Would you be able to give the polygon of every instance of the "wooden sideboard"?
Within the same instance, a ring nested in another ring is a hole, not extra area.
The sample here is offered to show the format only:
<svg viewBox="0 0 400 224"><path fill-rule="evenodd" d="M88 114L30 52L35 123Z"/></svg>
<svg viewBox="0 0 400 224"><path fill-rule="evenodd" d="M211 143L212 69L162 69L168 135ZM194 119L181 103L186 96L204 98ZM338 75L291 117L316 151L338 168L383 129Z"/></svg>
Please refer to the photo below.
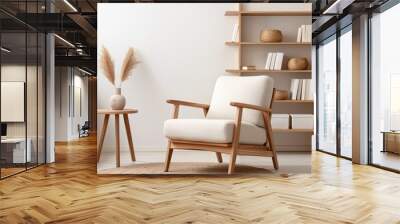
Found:
<svg viewBox="0 0 400 224"><path fill-rule="evenodd" d="M383 136L383 152L390 152L398 154L400 154L400 132L398 131L384 131L382 132Z"/></svg>

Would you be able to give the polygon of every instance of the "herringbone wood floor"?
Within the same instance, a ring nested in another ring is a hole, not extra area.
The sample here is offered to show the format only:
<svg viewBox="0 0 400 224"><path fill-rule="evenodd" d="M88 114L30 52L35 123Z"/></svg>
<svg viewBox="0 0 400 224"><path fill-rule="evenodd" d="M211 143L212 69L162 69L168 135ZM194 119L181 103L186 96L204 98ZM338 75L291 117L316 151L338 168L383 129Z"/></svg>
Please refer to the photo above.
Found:
<svg viewBox="0 0 400 224"><path fill-rule="evenodd" d="M349 161L340 159L317 152L313 153L313 174L281 176L215 177L140 177L124 176L102 177L96 175L96 144L94 138L87 138L83 141L57 145L56 164L43 166L19 175L0 181L0 223L173 223L375 223L400 223L400 175L371 167L352 165Z"/></svg>

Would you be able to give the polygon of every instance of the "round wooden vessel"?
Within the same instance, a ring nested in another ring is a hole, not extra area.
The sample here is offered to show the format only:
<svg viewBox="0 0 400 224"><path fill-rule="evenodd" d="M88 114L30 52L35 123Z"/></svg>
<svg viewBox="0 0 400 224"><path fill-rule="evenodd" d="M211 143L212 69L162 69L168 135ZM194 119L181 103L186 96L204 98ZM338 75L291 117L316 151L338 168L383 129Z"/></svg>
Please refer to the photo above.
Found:
<svg viewBox="0 0 400 224"><path fill-rule="evenodd" d="M281 42L282 40L282 32L280 30L272 29L266 29L262 31L260 37L261 42Z"/></svg>
<svg viewBox="0 0 400 224"><path fill-rule="evenodd" d="M291 70L306 70L308 67L308 62L307 58L290 58L288 62L288 69Z"/></svg>

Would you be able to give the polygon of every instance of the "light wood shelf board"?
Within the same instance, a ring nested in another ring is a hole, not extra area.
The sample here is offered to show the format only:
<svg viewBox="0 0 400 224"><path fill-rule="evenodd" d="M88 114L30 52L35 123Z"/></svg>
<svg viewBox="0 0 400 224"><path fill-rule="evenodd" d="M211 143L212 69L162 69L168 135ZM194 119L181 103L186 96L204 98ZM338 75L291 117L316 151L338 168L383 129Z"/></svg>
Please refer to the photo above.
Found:
<svg viewBox="0 0 400 224"><path fill-rule="evenodd" d="M258 73L263 74L280 73L304 73L311 74L311 70L267 70L263 69L249 70L229 69L224 70L229 73Z"/></svg>

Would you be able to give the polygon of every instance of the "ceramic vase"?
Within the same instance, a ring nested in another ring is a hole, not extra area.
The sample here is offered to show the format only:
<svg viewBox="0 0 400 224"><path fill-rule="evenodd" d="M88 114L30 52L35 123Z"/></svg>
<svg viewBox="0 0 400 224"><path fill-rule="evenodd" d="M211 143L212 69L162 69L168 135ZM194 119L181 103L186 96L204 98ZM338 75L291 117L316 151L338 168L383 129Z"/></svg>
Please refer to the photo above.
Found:
<svg viewBox="0 0 400 224"><path fill-rule="evenodd" d="M115 94L111 96L110 101L110 105L112 110L123 110L125 108L126 102L125 96L121 95L121 88L115 88Z"/></svg>

